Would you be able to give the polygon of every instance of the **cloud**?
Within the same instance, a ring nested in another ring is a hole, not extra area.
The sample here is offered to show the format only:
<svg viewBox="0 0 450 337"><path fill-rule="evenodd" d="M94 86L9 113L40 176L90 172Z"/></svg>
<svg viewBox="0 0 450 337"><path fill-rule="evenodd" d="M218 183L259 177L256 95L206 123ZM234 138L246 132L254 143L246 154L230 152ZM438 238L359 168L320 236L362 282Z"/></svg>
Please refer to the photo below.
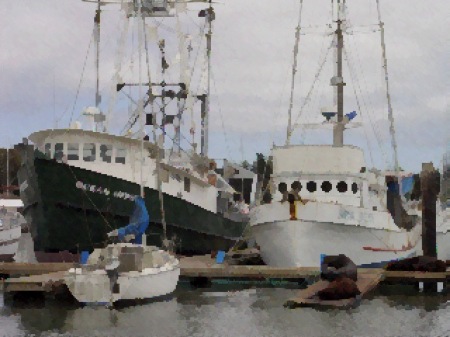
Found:
<svg viewBox="0 0 450 337"><path fill-rule="evenodd" d="M273 140L282 144L285 138L295 29L298 18L298 0L228 0L216 6L212 49L211 156L235 151L242 137L247 158L251 160L255 151L268 153ZM83 107L93 103L95 80L93 44L89 53L75 108L73 106L92 33L95 5L76 0L7 1L0 9L3 26L0 35L2 78L0 85L0 113L2 117L0 146L6 146L37 130L52 127L62 115L59 126L67 126L73 109L76 118ZM390 92L395 119L401 165L411 169L420 168L420 162L428 157L438 160L442 156L449 133L449 109L448 94L450 87L450 41L446 29L450 24L450 3L445 0L434 0L432 7L427 0L381 1L382 18L385 23L385 39L387 50ZM356 33L346 36L345 44L356 81L352 81L345 64L344 74L347 84L345 91L346 111L358 110L353 91L357 91L365 123L370 117L380 131L385 153L389 151L389 132L379 32L364 33L377 27L376 1L347 1L349 20ZM317 33L325 30L331 16L330 0L304 1L303 30L312 34L301 35L294 105L294 117L298 112L311 86L330 39ZM102 109L107 110L111 85L109 81L114 76L120 32L124 29L124 20L116 10L118 6L110 6L102 13L101 86L103 93ZM299 122L321 121L320 107L331 105L334 96L328 81L332 74L332 62L328 61ZM175 58L176 44L171 43L176 35L174 18L152 20L159 24L159 38L166 38L168 60ZM127 41L123 77L137 81L136 25L130 22L128 33L134 32L134 63L130 62L131 37ZM193 36L194 47L203 23L193 11L183 18L185 32ZM160 53L154 42L150 48L151 70L155 80L159 80ZM126 122L128 112L122 107L117 107L113 130L120 130L119 122ZM358 145L366 143L362 131L349 131L348 139ZM332 141L328 133L309 132L308 138L325 143ZM377 143L370 125L365 129L376 150ZM121 93L118 97L121 106L127 101ZM176 76L169 72L166 78L176 81ZM205 7L201 4L191 7L197 9ZM196 66L203 64L200 55ZM171 67L177 71L178 64ZM225 141L225 132L230 140Z"/></svg>

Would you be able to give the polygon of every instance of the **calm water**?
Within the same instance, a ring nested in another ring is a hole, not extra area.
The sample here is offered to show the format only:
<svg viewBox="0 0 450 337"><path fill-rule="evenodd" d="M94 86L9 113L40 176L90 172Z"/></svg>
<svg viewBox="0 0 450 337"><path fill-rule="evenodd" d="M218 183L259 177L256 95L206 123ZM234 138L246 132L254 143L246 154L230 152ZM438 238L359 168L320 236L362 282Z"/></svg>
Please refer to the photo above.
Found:
<svg viewBox="0 0 450 337"><path fill-rule="evenodd" d="M426 295L417 293L411 288L396 286L383 286L377 290L357 308L346 310L317 311L309 308L285 309L282 304L298 292L294 289L259 288L231 289L216 285L211 288L203 289L193 289L182 285L171 298L133 306L124 306L113 309L108 309L101 307L80 307L75 304L53 300L31 299L16 301L5 299L0 292L0 336L155 336L166 337L191 336L195 337L236 336L373 336L450 336L450 299L450 295Z"/></svg>

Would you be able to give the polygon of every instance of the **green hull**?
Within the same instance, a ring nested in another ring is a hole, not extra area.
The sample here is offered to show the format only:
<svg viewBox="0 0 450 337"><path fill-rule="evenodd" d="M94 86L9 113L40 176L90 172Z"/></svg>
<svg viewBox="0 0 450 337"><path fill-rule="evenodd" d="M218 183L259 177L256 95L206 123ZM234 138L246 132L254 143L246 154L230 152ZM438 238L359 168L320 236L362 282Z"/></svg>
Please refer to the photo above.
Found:
<svg viewBox="0 0 450 337"><path fill-rule="evenodd" d="M21 194L24 204L24 216L32 223L32 231L35 242L35 249L39 251L57 251L68 250L73 252L92 249L106 244L107 232L127 224L134 207L134 196L139 195L140 189L138 184L88 170L78 168L37 156L24 163L18 175L21 183L26 182L27 187L22 189ZM243 233L247 223L240 221L233 221L220 214L213 213L179 198L163 194L168 239L173 239L177 245L177 252L184 254L206 254L214 250L228 250ZM160 203L157 190L145 188L145 199L151 222L147 231L147 244L162 246L162 232Z"/></svg>

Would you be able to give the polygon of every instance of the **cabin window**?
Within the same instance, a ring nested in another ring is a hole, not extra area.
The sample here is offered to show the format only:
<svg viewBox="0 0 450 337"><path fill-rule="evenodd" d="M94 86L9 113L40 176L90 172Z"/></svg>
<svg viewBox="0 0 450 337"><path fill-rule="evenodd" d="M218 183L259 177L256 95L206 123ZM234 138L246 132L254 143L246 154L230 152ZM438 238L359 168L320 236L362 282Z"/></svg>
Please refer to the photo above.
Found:
<svg viewBox="0 0 450 337"><path fill-rule="evenodd" d="M95 161L96 155L96 148L95 143L85 143L83 146L83 160L87 162L91 162Z"/></svg>
<svg viewBox="0 0 450 337"><path fill-rule="evenodd" d="M162 182L167 183L169 182L169 172L167 170L163 169L161 170L160 171L160 178Z"/></svg>
<svg viewBox="0 0 450 337"><path fill-rule="evenodd" d="M356 194L358 191L358 187L357 183L352 183L352 187L351 187L353 194Z"/></svg>
<svg viewBox="0 0 450 337"><path fill-rule="evenodd" d="M48 155L46 156L51 157L51 143L46 143L45 146L44 151L45 155Z"/></svg>
<svg viewBox="0 0 450 337"><path fill-rule="evenodd" d="M100 146L100 158L101 158L103 162L111 163L112 153L112 145L108 145L102 144Z"/></svg>
<svg viewBox="0 0 450 337"><path fill-rule="evenodd" d="M60 161L62 160L64 154L63 149L64 151L64 144L62 143L56 143L55 145L54 158L55 160Z"/></svg>
<svg viewBox="0 0 450 337"><path fill-rule="evenodd" d="M343 181L340 181L336 186L338 191L341 193L343 193L347 192L348 188L347 183Z"/></svg>
<svg viewBox="0 0 450 337"><path fill-rule="evenodd" d="M317 189L317 183L313 181L309 181L306 186L307 190L310 192L315 192Z"/></svg>
<svg viewBox="0 0 450 337"><path fill-rule="evenodd" d="M68 160L79 160L79 144L77 143L68 143Z"/></svg>
<svg viewBox="0 0 450 337"><path fill-rule="evenodd" d="M322 181L321 188L324 192L329 193L332 189L332 184L328 181L324 181L323 183Z"/></svg>
<svg viewBox="0 0 450 337"><path fill-rule="evenodd" d="M184 177L184 191L189 192L190 192L190 179L186 177Z"/></svg>
<svg viewBox="0 0 450 337"><path fill-rule="evenodd" d="M126 149L124 148L117 148L116 152L115 163L118 163L125 164L126 160Z"/></svg>

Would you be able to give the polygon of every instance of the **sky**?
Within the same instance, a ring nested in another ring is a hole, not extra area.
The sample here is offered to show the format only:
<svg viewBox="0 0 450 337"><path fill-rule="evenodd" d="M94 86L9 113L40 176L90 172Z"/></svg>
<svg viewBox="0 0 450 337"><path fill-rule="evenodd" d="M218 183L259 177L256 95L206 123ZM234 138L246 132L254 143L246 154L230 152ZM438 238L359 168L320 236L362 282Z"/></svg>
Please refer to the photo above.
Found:
<svg viewBox="0 0 450 337"><path fill-rule="evenodd" d="M216 19L213 23L209 157L253 161L257 152L267 155L273 145L285 145L295 33L299 15L299 0L223 0L215 5ZM64 128L77 119L88 126L80 115L83 108L94 104L95 90L94 50L92 36L95 5L78 0L5 1L1 6L0 55L1 74L0 89L0 147L11 146L35 131L57 127ZM384 23L389 84L400 167L408 171L420 172L422 162L432 162L440 168L450 133L450 37L447 32L450 25L450 2L446 0L380 0L381 18ZM347 0L347 32L344 36L345 113L357 110L358 115L353 121L362 123L362 127L348 129L343 142L364 148L368 165L386 169L393 165L393 153L390 136L380 34L375 0ZM333 48L327 52L331 39L327 25L331 22L330 0L304 0L301 19L302 26L292 113L298 123L322 123L321 108L333 105L333 88L328 84L333 74ZM111 103L121 33L127 22L118 6L106 6L102 14L100 84L102 95L102 111L111 111L108 127L117 134L128 119L128 99L120 92ZM147 28L152 79L160 79L158 48L154 36L167 40L166 55L173 73L167 73L167 80L177 81L177 32L175 18L147 19L149 26L159 25L157 29ZM197 44L204 21L196 15L204 4L194 4L182 15L180 29L191 36L194 49L191 61L200 70L193 75L192 83L199 82L201 70L205 68L204 45ZM125 80L138 81L137 24L130 24L127 33L121 75ZM332 130L300 129L293 133L291 144L331 144ZM189 139L190 114L186 113L184 140ZM204 82L192 86L192 92L200 93L205 86ZM200 121L195 123L197 143L200 133ZM197 101L192 119L198 117L199 105ZM326 54L322 70L318 71Z"/></svg>

